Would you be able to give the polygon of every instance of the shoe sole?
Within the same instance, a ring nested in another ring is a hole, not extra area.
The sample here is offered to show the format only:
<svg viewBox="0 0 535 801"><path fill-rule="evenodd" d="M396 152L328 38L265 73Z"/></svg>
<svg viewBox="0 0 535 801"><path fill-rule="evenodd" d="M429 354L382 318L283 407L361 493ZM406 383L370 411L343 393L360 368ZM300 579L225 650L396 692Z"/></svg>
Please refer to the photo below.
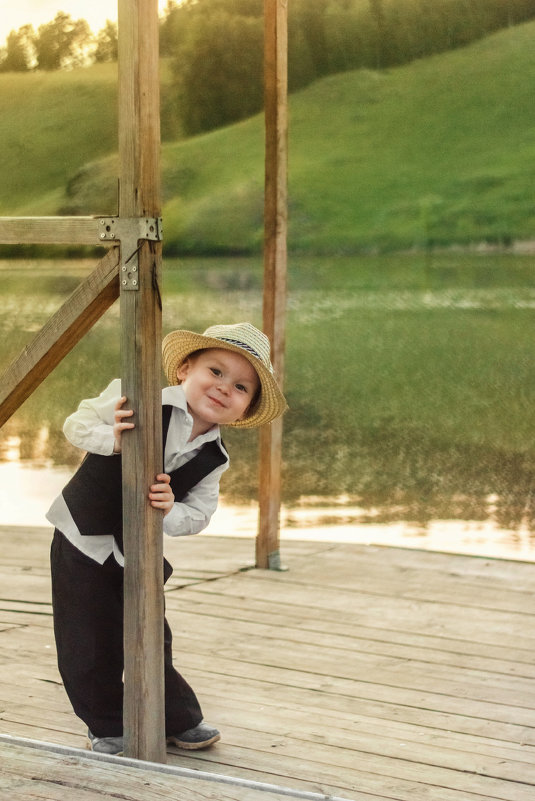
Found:
<svg viewBox="0 0 535 801"><path fill-rule="evenodd" d="M93 749L91 741L88 740L86 743L86 750L88 750L94 753L96 753L108 756L123 756L124 752L122 751L115 753L96 751Z"/></svg>
<svg viewBox="0 0 535 801"><path fill-rule="evenodd" d="M219 733L208 740L196 743L191 743L179 740L175 738L169 738L166 743L185 750L200 750L208 747L217 742L221 739L221 735ZM114 754L107 752L94 751L91 742L87 740L86 749L95 753L101 753L106 755L123 756L123 750Z"/></svg>
<svg viewBox="0 0 535 801"><path fill-rule="evenodd" d="M217 742L221 739L221 735L217 734L207 740L199 742L190 742L182 741L174 737L167 738L167 743L169 744L185 750L198 750L203 749Z"/></svg>

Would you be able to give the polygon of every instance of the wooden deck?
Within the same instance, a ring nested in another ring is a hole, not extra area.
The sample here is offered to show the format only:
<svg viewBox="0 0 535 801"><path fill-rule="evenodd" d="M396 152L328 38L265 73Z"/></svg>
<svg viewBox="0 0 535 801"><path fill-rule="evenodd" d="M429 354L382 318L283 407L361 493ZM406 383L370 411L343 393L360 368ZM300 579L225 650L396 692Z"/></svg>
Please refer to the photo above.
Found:
<svg viewBox="0 0 535 801"><path fill-rule="evenodd" d="M176 662L197 691L207 720L222 729L222 741L210 750L190 755L170 750L165 768L120 759L100 760L84 753L85 727L72 713L57 672L51 618L48 562L49 530L0 527L0 733L0 800L99 801L110 798L144 801L209 799L245 801L331 797L365 801L534 801L535 791L535 564L382 547L293 541L283 546L284 573L253 570L253 540L201 536L166 542L167 554L176 568L166 594L167 613L175 635ZM19 738L51 744L44 749Z"/></svg>

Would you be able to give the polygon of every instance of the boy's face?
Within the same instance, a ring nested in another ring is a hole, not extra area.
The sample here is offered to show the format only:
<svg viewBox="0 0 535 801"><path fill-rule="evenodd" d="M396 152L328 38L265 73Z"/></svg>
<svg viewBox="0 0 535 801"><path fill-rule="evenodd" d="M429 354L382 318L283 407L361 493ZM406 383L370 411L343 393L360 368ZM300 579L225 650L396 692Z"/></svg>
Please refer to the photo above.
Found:
<svg viewBox="0 0 535 801"><path fill-rule="evenodd" d="M225 425L240 420L246 415L260 385L259 377L250 362L243 356L232 351L216 348L201 351L193 357L188 358L177 370L177 377L183 387L190 412L194 419L198 433L209 430L214 424Z"/></svg>

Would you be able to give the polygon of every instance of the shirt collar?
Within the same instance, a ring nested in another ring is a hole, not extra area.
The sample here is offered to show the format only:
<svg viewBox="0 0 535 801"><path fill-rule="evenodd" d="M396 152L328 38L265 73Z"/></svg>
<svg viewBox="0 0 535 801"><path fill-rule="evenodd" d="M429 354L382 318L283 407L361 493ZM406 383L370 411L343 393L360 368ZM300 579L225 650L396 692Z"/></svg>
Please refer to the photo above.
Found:
<svg viewBox="0 0 535 801"><path fill-rule="evenodd" d="M181 410L185 415L189 415L184 391L180 385L166 386L162 391L162 403L173 406ZM194 441L195 445L201 445L207 442L214 440L221 445L221 433L219 425L215 425L207 432L196 437Z"/></svg>

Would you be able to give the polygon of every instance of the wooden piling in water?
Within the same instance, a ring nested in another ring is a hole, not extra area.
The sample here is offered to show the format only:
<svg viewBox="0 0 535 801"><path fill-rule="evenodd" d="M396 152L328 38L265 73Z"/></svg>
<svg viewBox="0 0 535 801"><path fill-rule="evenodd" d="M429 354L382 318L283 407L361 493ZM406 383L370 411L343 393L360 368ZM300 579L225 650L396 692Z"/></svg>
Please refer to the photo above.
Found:
<svg viewBox="0 0 535 801"><path fill-rule="evenodd" d="M282 386L284 375L287 252L287 172L288 150L287 69L287 0L265 0L264 7L265 24L264 63L265 99L265 182L263 327L271 342L273 364L276 377ZM283 422L281 417L260 430L259 530L256 540L256 566L262 568L280 569L279 530Z"/></svg>

